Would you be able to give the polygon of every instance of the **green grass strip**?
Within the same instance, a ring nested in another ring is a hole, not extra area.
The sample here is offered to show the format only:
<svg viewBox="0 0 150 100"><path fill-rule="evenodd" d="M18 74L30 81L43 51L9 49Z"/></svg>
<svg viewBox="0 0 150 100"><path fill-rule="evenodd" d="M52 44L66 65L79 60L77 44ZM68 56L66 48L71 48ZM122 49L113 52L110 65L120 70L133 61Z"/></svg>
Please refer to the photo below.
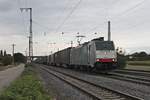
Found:
<svg viewBox="0 0 150 100"><path fill-rule="evenodd" d="M34 72L32 67L30 66L28 67L26 67L25 70L21 76L22 77L20 77L16 80L4 91L0 94L0 100L50 100L50 96L45 92L42 86L42 84L39 80L36 73Z"/></svg>
<svg viewBox="0 0 150 100"><path fill-rule="evenodd" d="M150 66L150 61L128 61L128 64L131 65L137 65L146 66Z"/></svg>

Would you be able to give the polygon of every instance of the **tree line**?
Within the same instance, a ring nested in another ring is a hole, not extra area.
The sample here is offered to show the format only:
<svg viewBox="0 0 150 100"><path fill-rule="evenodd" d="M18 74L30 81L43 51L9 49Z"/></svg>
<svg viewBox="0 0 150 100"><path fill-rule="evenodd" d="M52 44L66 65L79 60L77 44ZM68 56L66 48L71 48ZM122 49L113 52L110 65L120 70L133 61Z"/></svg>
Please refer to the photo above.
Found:
<svg viewBox="0 0 150 100"><path fill-rule="evenodd" d="M2 51L4 50L0 50L0 66L4 66L9 65L13 63L13 56L11 54L7 54L6 50ZM14 62L17 63L26 63L26 57L21 53L15 53L14 56Z"/></svg>
<svg viewBox="0 0 150 100"><path fill-rule="evenodd" d="M143 61L150 60L150 54L147 53L143 51L141 52L136 52L132 54L128 55L126 55L127 59L130 61Z"/></svg>
<svg viewBox="0 0 150 100"><path fill-rule="evenodd" d="M118 48L116 49L117 53L117 62L118 60L117 64L118 62L118 67L121 68L122 68L126 66L127 61L150 61L150 54L146 53L145 51L137 52L131 54L125 55L125 51L124 51L121 49Z"/></svg>

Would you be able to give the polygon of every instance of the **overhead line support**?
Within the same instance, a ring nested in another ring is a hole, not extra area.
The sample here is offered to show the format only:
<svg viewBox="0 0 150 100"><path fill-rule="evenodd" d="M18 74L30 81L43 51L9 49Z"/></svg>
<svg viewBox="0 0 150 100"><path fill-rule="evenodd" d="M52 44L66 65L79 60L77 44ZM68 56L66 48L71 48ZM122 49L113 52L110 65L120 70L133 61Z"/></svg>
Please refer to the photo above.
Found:
<svg viewBox="0 0 150 100"><path fill-rule="evenodd" d="M32 8L20 8L21 12L24 10L26 11L30 11L30 29L29 33L30 31L29 40L29 53L28 62L32 62L33 58L33 40L32 27Z"/></svg>

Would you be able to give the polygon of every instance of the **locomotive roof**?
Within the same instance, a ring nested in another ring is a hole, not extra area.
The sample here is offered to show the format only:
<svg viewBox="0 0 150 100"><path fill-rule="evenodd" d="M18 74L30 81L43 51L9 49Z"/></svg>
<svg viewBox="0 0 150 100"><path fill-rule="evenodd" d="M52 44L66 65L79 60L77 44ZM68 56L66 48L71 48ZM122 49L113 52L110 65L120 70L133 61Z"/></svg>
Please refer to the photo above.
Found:
<svg viewBox="0 0 150 100"><path fill-rule="evenodd" d="M96 38L90 41L104 41L104 37L98 37L100 38Z"/></svg>
<svg viewBox="0 0 150 100"><path fill-rule="evenodd" d="M89 43L89 41L84 43L81 45L85 45Z"/></svg>

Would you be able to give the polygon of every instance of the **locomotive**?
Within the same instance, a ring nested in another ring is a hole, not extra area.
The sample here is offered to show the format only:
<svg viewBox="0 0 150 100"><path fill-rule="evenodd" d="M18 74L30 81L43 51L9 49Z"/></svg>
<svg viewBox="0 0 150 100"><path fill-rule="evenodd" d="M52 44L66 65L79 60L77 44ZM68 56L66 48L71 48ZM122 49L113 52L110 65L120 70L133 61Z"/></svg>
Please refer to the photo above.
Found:
<svg viewBox="0 0 150 100"><path fill-rule="evenodd" d="M117 66L117 54L115 50L115 47L113 41L104 41L104 37L100 37L92 40L88 42L86 42L76 47L70 47L54 53L54 54L49 55L47 59L47 63L50 65L61 66L69 68L77 68L90 70L94 69L99 70L111 70L116 68Z"/></svg>

